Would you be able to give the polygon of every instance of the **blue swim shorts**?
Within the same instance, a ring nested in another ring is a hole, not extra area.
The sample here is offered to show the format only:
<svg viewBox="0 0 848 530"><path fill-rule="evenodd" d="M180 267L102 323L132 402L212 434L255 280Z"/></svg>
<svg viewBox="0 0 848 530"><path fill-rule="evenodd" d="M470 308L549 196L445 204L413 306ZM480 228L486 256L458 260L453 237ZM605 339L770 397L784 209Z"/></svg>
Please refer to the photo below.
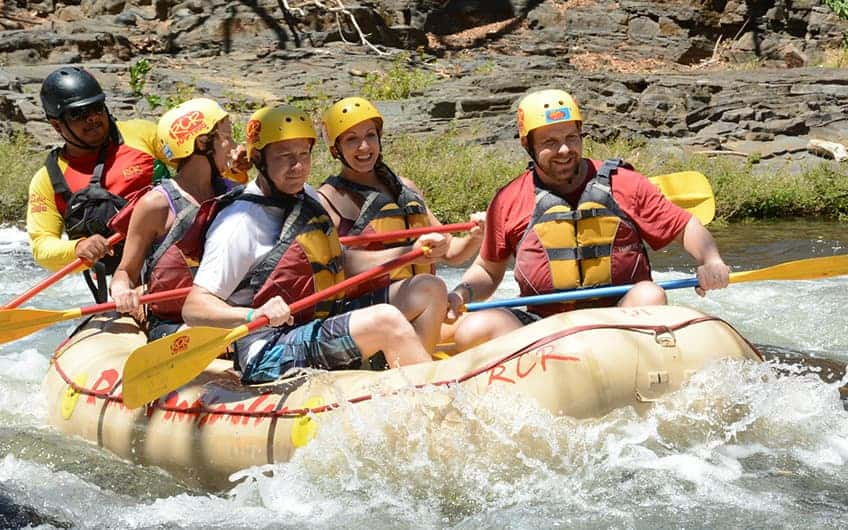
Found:
<svg viewBox="0 0 848 530"><path fill-rule="evenodd" d="M351 335L349 326L350 314L346 313L337 316L312 321L294 328L266 328L239 340L236 344L237 361L242 372L242 382L248 384L264 383L275 380L291 368L308 367L327 370L356 369L360 367L362 362L362 354Z"/></svg>

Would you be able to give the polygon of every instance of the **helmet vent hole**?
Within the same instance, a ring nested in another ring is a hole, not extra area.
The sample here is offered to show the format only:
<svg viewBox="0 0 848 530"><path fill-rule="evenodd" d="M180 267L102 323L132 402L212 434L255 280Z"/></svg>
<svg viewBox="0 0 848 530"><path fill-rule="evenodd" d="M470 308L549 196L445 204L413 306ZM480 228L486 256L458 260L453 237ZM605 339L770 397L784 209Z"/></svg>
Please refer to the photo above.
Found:
<svg viewBox="0 0 848 530"><path fill-rule="evenodd" d="M545 108L549 108L549 104L545 104L544 107Z"/></svg>
<svg viewBox="0 0 848 530"><path fill-rule="evenodd" d="M561 106L565 105L564 104L564 102L562 101L558 101L558 104Z"/></svg>
<svg viewBox="0 0 848 530"><path fill-rule="evenodd" d="M286 117L286 122L290 122L293 120L289 117Z"/></svg>
<svg viewBox="0 0 848 530"><path fill-rule="evenodd" d="M342 110L342 113L346 113L348 112L348 108L347 110L346 108Z"/></svg>

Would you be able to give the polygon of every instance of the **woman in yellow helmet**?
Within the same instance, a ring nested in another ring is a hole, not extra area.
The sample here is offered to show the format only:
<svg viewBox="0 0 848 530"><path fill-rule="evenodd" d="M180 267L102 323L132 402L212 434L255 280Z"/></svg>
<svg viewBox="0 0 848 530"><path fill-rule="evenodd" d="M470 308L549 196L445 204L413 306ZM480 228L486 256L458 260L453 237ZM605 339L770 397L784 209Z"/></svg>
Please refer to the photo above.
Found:
<svg viewBox="0 0 848 530"><path fill-rule="evenodd" d="M340 236L347 236L441 225L426 205L422 194L413 181L395 175L383 161L381 139L384 119L374 105L361 97L348 97L337 102L324 112L322 120L324 138L333 157L342 163L341 174L327 178L318 190L319 198L336 226ZM434 272L432 262L423 262L397 270L391 274L360 287L358 291L347 296L357 296L370 292L382 292L391 299L398 295L403 296L407 280L418 274ZM471 230L467 236L451 238L449 251L440 261L456 266L463 264L475 255L482 241L484 214L479 212L471 217L480 224ZM411 248L413 241L408 238L392 242L372 244L353 251L362 254L370 251L376 264L383 256L379 253L371 252L390 248Z"/></svg>
<svg viewBox="0 0 848 530"><path fill-rule="evenodd" d="M149 293L191 286L196 264L185 258L177 245L191 225L201 203L226 192L231 186L224 179L233 161L246 160L243 149L238 149L232 137L232 126L227 112L215 101L204 98L197 98L186 102L165 113L159 121L157 134L161 149L170 163L176 166L177 172L175 178L166 180L142 197L134 208L129 224L124 252L113 278L110 290L120 312L135 312L139 307L139 286L146 283ZM154 340L177 330L182 323L181 313L182 301L172 301L154 305L149 308L148 336Z"/></svg>

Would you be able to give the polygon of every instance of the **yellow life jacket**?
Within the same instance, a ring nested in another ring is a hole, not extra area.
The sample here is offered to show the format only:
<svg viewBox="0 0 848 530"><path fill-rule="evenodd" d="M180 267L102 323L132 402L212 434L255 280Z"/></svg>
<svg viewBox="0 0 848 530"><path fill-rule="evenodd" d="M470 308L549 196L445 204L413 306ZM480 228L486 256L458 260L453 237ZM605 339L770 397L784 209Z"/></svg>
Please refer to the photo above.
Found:
<svg viewBox="0 0 848 530"><path fill-rule="evenodd" d="M289 304L345 280L342 258L342 252L335 226L321 204L304 192L300 197L273 198L250 194L241 194L234 200L246 200L283 209L283 224L277 243L251 270L238 289L248 288L254 293L252 307L259 307L274 296L280 296ZM332 316L338 309L343 292L334 297L323 301L294 315L295 325L303 324L317 318Z"/></svg>
<svg viewBox="0 0 848 530"><path fill-rule="evenodd" d="M572 208L565 199L543 188L535 175L535 207L529 223L516 249L515 276L523 296L547 293L584 287L595 287L633 283L651 278L649 259L636 224L618 205L611 192L612 179L615 171L625 163L619 159L606 161L588 183L579 200L576 208ZM599 305L591 302L587 304L564 304L557 308L549 307L541 309L542 315L588 305ZM611 305L617 301L611 300L600 304Z"/></svg>
<svg viewBox="0 0 848 530"><path fill-rule="evenodd" d="M388 171L391 187L397 191L397 198L393 199L378 189L352 182L339 176L328 177L323 183L353 195L361 205L359 216L354 220L342 218L339 227L339 236L346 236L394 231L430 226L426 205L422 197L412 189L404 185L397 176ZM409 265L398 269L383 277L353 289L347 296L352 298L385 286L395 281L406 279L418 274L435 272L433 265ZM359 248L367 250L379 250L412 244L415 240L408 238L404 238L393 241L372 243Z"/></svg>

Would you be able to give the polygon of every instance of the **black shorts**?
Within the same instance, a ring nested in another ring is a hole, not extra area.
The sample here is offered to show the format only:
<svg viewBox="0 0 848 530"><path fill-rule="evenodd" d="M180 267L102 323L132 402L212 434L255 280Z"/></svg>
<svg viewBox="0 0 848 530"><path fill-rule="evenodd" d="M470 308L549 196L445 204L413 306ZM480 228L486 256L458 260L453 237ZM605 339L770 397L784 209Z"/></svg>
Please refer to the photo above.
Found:
<svg viewBox="0 0 848 530"><path fill-rule="evenodd" d="M532 323L536 322L542 319L542 317L534 313L519 309L515 308L507 308L521 323L521 324L525 326Z"/></svg>

